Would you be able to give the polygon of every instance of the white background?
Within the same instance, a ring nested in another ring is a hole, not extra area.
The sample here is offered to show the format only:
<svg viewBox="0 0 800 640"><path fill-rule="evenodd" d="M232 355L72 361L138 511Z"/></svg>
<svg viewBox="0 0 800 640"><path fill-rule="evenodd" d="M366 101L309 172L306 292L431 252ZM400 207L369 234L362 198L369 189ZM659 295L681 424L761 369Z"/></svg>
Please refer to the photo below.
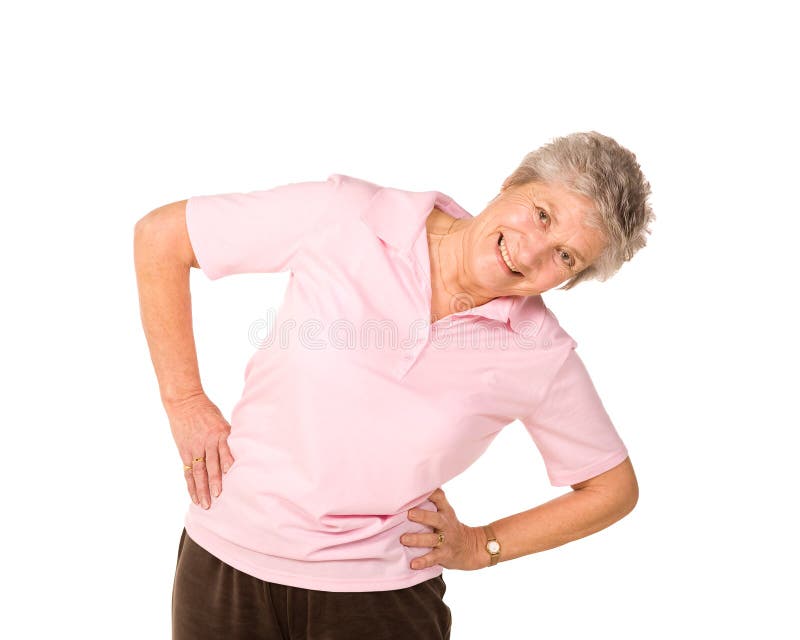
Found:
<svg viewBox="0 0 800 640"><path fill-rule="evenodd" d="M490 638L797 638L798 569L797 480L798 457L796 291L798 124L796 25L782 3L587 3L553 2L434 3L80 2L8 3L0 12L2 209L4 510L2 532L4 637L169 638L171 593L179 534L189 500L140 323L132 250L134 222L157 206L198 194L254 190L341 173L408 190L441 190L477 216L524 154L558 135L594 128L633 150L652 185L657 220L648 246L612 280L545 294L545 300L570 332L632 456L641 496L634 512L606 530L572 543L474 572L444 571L455 640ZM247 328L281 300L286 276L260 273L210 282L197 270L191 272L196 336L204 387L227 417L240 392L244 364L252 351ZM549 486L540 456L519 422L509 424L475 466L443 487L461 520L475 526L531 508L566 491Z"/></svg>

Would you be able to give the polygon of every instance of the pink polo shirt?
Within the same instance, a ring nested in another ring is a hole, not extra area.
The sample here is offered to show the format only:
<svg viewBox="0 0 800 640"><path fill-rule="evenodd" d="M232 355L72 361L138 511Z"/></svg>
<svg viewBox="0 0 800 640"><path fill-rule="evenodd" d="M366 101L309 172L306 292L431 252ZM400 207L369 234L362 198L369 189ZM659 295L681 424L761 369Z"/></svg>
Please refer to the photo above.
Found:
<svg viewBox="0 0 800 640"><path fill-rule="evenodd" d="M384 187L351 176L333 174L325 181L292 183L261 191L191 197L186 208L187 229L200 267L210 280L237 273L290 271L288 288L268 335L247 363L243 394L231 412L229 444L236 461L223 479L223 490L207 511L190 502L184 523L189 537L225 563L265 581L325 591L378 591L408 587L442 574L441 564L421 570L410 569L410 562L430 550L403 546L398 539L404 532L433 532L431 527L407 519L410 508L437 509L426 497L475 462L505 426L520 418L542 457L552 486L566 486L593 477L619 464L629 455L575 350L576 342L563 330L540 296L505 296L430 323L430 269L425 220L434 206L457 218L472 216L452 199L439 191L416 192Z"/></svg>

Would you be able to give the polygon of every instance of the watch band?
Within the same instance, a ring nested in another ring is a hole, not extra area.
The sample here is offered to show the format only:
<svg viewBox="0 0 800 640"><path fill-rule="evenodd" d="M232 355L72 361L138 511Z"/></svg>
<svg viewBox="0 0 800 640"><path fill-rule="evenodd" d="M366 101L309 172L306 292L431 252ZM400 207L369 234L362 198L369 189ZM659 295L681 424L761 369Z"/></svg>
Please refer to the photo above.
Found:
<svg viewBox="0 0 800 640"><path fill-rule="evenodd" d="M490 562L489 566L493 566L498 563L501 549L500 544L497 540L491 525L483 525L483 529L486 535L487 539L485 546L486 551L490 554Z"/></svg>

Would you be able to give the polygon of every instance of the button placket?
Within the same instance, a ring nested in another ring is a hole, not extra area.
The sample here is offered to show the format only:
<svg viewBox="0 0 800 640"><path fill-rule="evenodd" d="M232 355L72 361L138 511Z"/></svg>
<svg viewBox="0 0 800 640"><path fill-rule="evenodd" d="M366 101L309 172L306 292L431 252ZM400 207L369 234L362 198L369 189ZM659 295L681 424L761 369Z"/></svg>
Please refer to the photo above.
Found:
<svg viewBox="0 0 800 640"><path fill-rule="evenodd" d="M422 335L417 338L413 346L404 352L400 357L400 361L396 368L396 371L399 377L403 378L406 374L416 362L420 356L422 351L428 343L430 329L426 327Z"/></svg>

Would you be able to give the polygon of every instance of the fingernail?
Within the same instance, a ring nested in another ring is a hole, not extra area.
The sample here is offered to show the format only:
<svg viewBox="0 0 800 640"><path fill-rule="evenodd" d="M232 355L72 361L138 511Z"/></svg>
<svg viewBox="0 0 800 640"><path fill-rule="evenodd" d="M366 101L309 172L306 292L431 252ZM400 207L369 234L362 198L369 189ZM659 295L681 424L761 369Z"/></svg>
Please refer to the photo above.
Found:
<svg viewBox="0 0 800 640"><path fill-rule="evenodd" d="M208 509L209 506L207 501L204 496L204 498L202 500L202 504L203 508Z"/></svg>
<svg viewBox="0 0 800 640"><path fill-rule="evenodd" d="M223 466L223 472L226 473L227 473L230 467L231 466L227 463L226 462Z"/></svg>
<svg viewBox="0 0 800 640"><path fill-rule="evenodd" d="M212 490L212 493L215 498L219 496L219 488L215 486Z"/></svg>

